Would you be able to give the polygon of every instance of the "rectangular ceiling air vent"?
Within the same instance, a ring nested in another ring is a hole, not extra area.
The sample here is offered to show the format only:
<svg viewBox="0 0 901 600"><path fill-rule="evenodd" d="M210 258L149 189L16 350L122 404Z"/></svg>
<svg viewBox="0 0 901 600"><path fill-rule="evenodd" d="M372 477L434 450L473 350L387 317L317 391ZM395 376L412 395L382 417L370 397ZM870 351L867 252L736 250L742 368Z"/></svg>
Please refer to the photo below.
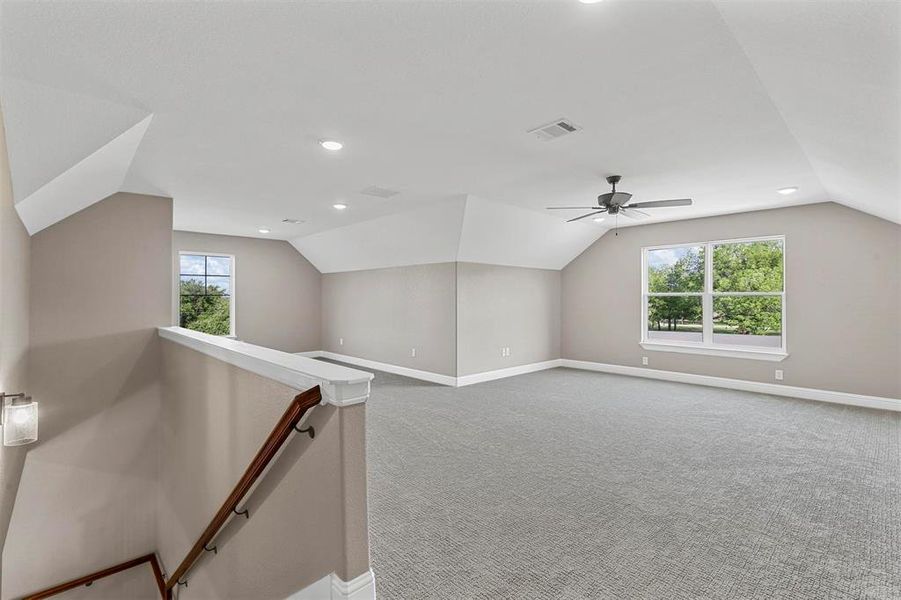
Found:
<svg viewBox="0 0 901 600"><path fill-rule="evenodd" d="M580 130L581 128L570 121L562 118L528 131L529 134L534 134L540 139L544 141L549 141Z"/></svg>
<svg viewBox="0 0 901 600"><path fill-rule="evenodd" d="M301 224L305 222L305 221L298 219L288 218L286 218L282 220L283 223L290 224Z"/></svg>
<svg viewBox="0 0 901 600"><path fill-rule="evenodd" d="M360 191L361 194L371 196L377 197L385 199L399 194L399 192L397 191L379 187L377 186L370 186Z"/></svg>

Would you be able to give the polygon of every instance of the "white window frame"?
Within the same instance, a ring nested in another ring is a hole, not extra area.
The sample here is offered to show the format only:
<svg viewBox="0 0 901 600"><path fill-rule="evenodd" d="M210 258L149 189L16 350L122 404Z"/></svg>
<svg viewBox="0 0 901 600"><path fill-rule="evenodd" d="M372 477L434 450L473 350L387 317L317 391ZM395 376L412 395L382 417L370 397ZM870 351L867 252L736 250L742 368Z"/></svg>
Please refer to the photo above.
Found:
<svg viewBox="0 0 901 600"><path fill-rule="evenodd" d="M784 235L730 239L643 247L641 253L641 298L640 345L646 350L708 355L772 361L782 361L788 356L786 294L787 281L786 276L786 240ZM656 250L701 246L705 248L705 262L704 289L701 293L692 292L654 293L653 296L702 296L703 325L702 342L649 340L647 334L648 302L648 252ZM717 296L738 296L736 295L759 296L780 296L782 300L782 324L781 347L771 349L713 343L713 298ZM783 288L781 292L713 292L713 248L718 245L755 242L760 241L780 241L782 245L783 259Z"/></svg>
<svg viewBox="0 0 901 600"><path fill-rule="evenodd" d="M230 331L228 335L222 337L237 339L236 318L236 264L235 255L216 252L201 251L179 250L175 261L174 272L173 321L173 325L180 326L180 257L183 255L194 255L209 256L227 258L230 260L230 287L229 302L230 313L229 317Z"/></svg>

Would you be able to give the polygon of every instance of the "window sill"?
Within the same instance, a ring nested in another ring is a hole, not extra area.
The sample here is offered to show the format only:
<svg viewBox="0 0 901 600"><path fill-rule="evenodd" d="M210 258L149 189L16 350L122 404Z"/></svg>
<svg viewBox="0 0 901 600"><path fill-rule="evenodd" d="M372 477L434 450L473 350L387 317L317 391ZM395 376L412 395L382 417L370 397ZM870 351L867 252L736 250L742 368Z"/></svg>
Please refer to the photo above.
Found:
<svg viewBox="0 0 901 600"><path fill-rule="evenodd" d="M655 351L694 354L713 356L739 358L777 362L783 361L789 354L781 350L774 350L742 349L723 347L697 346L655 342L641 342L640 345L645 349Z"/></svg>

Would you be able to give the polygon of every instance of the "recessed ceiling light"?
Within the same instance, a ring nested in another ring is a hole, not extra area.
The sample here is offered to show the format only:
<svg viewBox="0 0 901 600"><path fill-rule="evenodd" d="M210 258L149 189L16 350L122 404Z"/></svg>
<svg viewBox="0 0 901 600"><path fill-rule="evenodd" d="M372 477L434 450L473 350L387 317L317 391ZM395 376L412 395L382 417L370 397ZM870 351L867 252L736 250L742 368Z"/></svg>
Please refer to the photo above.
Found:
<svg viewBox="0 0 901 600"><path fill-rule="evenodd" d="M333 208L334 208L338 210L345 210L347 207L347 205L343 203L335 203L337 204L333 204Z"/></svg>
<svg viewBox="0 0 901 600"><path fill-rule="evenodd" d="M601 2L603 0L579 0L581 3L586 4L592 4Z"/></svg>
<svg viewBox="0 0 901 600"><path fill-rule="evenodd" d="M341 142L334 140L320 140L319 142L321 146L327 150L332 151L337 151L343 148L343 144Z"/></svg>
<svg viewBox="0 0 901 600"><path fill-rule="evenodd" d="M271 230L268 228L263 227L258 229L259 233L263 234L267 234L270 233Z"/></svg>
<svg viewBox="0 0 901 600"><path fill-rule="evenodd" d="M778 193L784 195L789 195L794 193L798 191L798 187L786 187L777 190Z"/></svg>
<svg viewBox="0 0 901 600"><path fill-rule="evenodd" d="M593 219L594 222L599 223L604 221L606 219L603 217L597 217Z"/></svg>

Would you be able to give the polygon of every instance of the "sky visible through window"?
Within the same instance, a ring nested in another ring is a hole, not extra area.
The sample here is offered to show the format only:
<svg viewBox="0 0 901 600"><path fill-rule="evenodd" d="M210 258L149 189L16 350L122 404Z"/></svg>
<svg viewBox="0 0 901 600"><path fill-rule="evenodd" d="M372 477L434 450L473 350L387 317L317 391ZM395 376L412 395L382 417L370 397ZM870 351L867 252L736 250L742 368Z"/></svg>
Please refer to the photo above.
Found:
<svg viewBox="0 0 901 600"><path fill-rule="evenodd" d="M778 238L711 242L668 248L650 248L646 250L645 299L646 321L644 339L681 343L772 348L784 348L783 327L784 290L783 240ZM711 267L712 281L706 281L705 267Z"/></svg>
<svg viewBox="0 0 901 600"><path fill-rule="evenodd" d="M693 247L678 247L676 248L668 248L649 251L647 255L649 268L659 268L669 266L686 257L697 248Z"/></svg>

